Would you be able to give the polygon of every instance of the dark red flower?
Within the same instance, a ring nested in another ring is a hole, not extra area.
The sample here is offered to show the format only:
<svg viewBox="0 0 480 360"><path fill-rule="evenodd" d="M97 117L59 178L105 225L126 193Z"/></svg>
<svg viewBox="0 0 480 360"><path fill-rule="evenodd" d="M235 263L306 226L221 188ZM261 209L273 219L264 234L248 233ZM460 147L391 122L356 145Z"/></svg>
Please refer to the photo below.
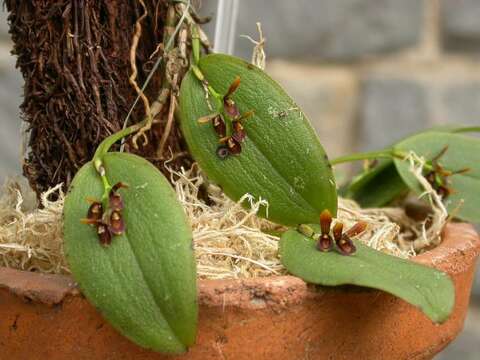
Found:
<svg viewBox="0 0 480 360"><path fill-rule="evenodd" d="M97 234L99 238L100 243L104 246L107 246L111 244L112 240L112 235L110 231L109 230L107 225L103 223L99 223L97 227Z"/></svg>
<svg viewBox="0 0 480 360"><path fill-rule="evenodd" d="M232 136L236 141L241 143L242 142L245 140L246 134L243 126L240 121L233 121L232 124L233 128L233 132Z"/></svg>
<svg viewBox="0 0 480 360"><path fill-rule="evenodd" d="M226 131L227 131L225 122L221 115L216 115L218 116L214 117L212 122L214 129L218 136L219 136L222 138L226 136Z"/></svg>
<svg viewBox="0 0 480 360"><path fill-rule="evenodd" d="M93 201L89 208L87 214L87 219L92 221L94 222L100 220L102 220L101 219L103 215L103 207L101 203L95 201L94 203Z"/></svg>
<svg viewBox="0 0 480 360"><path fill-rule="evenodd" d="M122 197L117 191L121 188L126 188L129 186L121 182L117 182L112 188L109 194L109 206L111 210L120 211L124 208L124 205Z"/></svg>
<svg viewBox="0 0 480 360"><path fill-rule="evenodd" d="M431 169L424 175L426 179L435 191L442 199L446 198L455 191L449 187L450 182L449 177L459 174L463 174L470 171L470 168L464 168L459 170L453 171L448 170L443 167L438 161L444 156L448 149L448 144L435 156L431 159Z"/></svg>
<svg viewBox="0 0 480 360"><path fill-rule="evenodd" d="M343 223L339 222L337 222L333 227L333 231L332 229L333 234L333 238L337 241L342 237L343 233Z"/></svg>
<svg viewBox="0 0 480 360"><path fill-rule="evenodd" d="M118 211L112 211L112 212L110 216L108 228L111 234L116 235L120 235L124 233L125 231L125 224L122 217L121 213Z"/></svg>
<svg viewBox="0 0 480 360"><path fill-rule="evenodd" d="M364 222L358 222L347 231L344 234L343 229L344 225L340 222L336 222L332 229L331 225L332 223L332 216L329 210L324 210L320 215L320 222L321 234L315 234L313 238L317 241L316 248L321 251L329 251L333 248L334 242L336 243L339 253L343 255L351 255L356 252L356 248L351 238L365 231L367 224ZM330 233L334 234L332 239L332 237Z"/></svg>
<svg viewBox="0 0 480 360"><path fill-rule="evenodd" d="M233 155L237 155L241 153L241 146L240 142L236 140L233 137L229 137L227 140L227 145L229 153Z"/></svg>
<svg viewBox="0 0 480 360"><path fill-rule="evenodd" d="M316 248L321 251L326 252L330 251L333 247L333 240L330 235L330 231L332 220L332 216L329 210L324 210L320 215L320 220L321 234L317 235L315 240L317 240Z"/></svg>
<svg viewBox="0 0 480 360"><path fill-rule="evenodd" d="M112 186L112 191L117 192L119 189L124 188L128 188L128 185L122 182L117 182L116 184Z"/></svg>
<svg viewBox="0 0 480 360"><path fill-rule="evenodd" d="M337 248L340 254L348 256L353 254L356 252L356 248L353 242L348 236L344 234L338 241L336 241Z"/></svg>
<svg viewBox="0 0 480 360"><path fill-rule="evenodd" d="M236 104L232 99L228 98L224 99L224 108L225 112L230 118L235 119L239 117L240 117L240 112Z"/></svg>
<svg viewBox="0 0 480 360"><path fill-rule="evenodd" d="M315 234L317 235L313 238L317 241L316 245L317 249L323 252L327 252L332 250L333 246L333 241L330 235L328 234Z"/></svg>
<svg viewBox="0 0 480 360"><path fill-rule="evenodd" d="M240 112L237 106L231 96L238 88L240 84L240 77L237 76L232 83L229 88L223 99L224 105L224 109L226 114L233 119L240 117Z"/></svg>
<svg viewBox="0 0 480 360"><path fill-rule="evenodd" d="M333 234L335 242L337 246L337 248L340 254L345 255L350 255L356 252L356 248L353 242L348 235L343 233L343 224L339 222L338 222L334 225L333 230Z"/></svg>

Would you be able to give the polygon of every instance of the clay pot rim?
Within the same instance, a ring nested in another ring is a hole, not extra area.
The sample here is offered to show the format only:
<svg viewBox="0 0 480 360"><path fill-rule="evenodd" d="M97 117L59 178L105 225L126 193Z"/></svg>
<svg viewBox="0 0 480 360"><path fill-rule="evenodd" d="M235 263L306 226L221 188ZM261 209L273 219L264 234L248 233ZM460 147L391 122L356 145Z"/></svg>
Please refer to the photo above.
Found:
<svg viewBox="0 0 480 360"><path fill-rule="evenodd" d="M317 296L329 291L350 291L354 288L356 292L370 292L375 290L359 287L320 287L307 284L299 278L289 275L252 279L198 280L199 303L208 306L235 306L241 308L257 309L269 306L279 305L283 306L300 302L304 299ZM480 253L480 238L473 226L465 223L451 223L446 226L443 233L443 240L440 245L411 259L416 262L432 266L451 275L466 271L474 260ZM60 303L65 299L71 296L82 296L73 279L68 275L45 274L24 271L0 267L0 289L5 289L28 301L52 306Z"/></svg>

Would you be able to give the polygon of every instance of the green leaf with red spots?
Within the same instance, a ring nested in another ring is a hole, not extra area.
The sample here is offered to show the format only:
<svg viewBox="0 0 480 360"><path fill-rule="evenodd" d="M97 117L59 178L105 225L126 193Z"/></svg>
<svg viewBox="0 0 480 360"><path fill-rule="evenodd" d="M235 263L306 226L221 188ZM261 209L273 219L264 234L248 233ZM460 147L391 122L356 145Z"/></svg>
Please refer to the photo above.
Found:
<svg viewBox="0 0 480 360"><path fill-rule="evenodd" d="M219 94L226 94L231 84L236 85L235 78L240 77L240 84L231 95L241 115L253 110L253 115L244 121L243 129L245 138L241 145L241 152L237 155L226 155L226 148L220 148L218 154L219 137L212 124L199 123L198 119L205 119L216 110L209 108L206 90L192 70L183 79L180 94L180 118L181 128L191 153L202 169L211 180L219 185L230 198L238 200L246 193L253 195L257 200L261 198L267 200L269 204L268 209L263 207L260 214L278 223L290 225L317 221L321 211L328 208L333 215L337 209L337 198L334 177L327 157L314 131L305 115L281 87L260 69L240 59L225 55L214 54L203 57L199 62L198 67L210 86ZM232 148L237 152L238 148L232 142Z"/></svg>
<svg viewBox="0 0 480 360"><path fill-rule="evenodd" d="M112 235L111 244L101 244L94 225L81 224L81 219L87 217L89 208L87 198L101 199L104 189L99 175L91 161L82 167L75 176L66 198L64 209L64 233L66 257L74 278L87 298L116 329L140 346L162 352L175 353L183 352L194 343L197 323L196 272L192 244L192 234L184 212L171 186L161 173L145 159L127 153L108 153L101 157L110 184L127 183L129 188L117 189L122 198L121 204L117 199L110 199L121 212L126 229L119 235Z"/></svg>

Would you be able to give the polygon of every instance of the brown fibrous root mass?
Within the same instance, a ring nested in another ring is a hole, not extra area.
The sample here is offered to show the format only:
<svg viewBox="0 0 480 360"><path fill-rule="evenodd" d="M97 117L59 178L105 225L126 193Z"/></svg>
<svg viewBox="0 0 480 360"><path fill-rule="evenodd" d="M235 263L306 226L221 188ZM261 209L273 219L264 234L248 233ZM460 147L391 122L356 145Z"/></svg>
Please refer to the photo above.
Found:
<svg viewBox="0 0 480 360"><path fill-rule="evenodd" d="M138 94L128 81L131 70L130 51L136 22L144 10L138 0L120 1L98 0L35 0L31 1L5 0L9 14L10 32L14 43L13 54L17 56L17 66L21 71L25 81L23 101L21 107L23 120L27 125L27 140L23 170L33 189L39 194L60 182L67 187L78 169L91 159L97 146L104 138L121 129L126 116ZM158 57L163 56L162 45L166 14L169 4L168 0L144 0L148 14L142 22L142 37L136 50L137 83L142 85ZM133 151L152 161L162 170L166 156L159 156L156 150L165 126L167 108L157 116L154 128L148 134L148 145L142 146L137 150L127 143L127 151ZM164 151L184 155L176 157L169 167L189 166L190 160L179 130L174 123ZM158 71L153 77L145 92L148 98L155 100L162 85L162 72ZM132 114L129 124L138 122L144 118L145 112L140 102Z"/></svg>

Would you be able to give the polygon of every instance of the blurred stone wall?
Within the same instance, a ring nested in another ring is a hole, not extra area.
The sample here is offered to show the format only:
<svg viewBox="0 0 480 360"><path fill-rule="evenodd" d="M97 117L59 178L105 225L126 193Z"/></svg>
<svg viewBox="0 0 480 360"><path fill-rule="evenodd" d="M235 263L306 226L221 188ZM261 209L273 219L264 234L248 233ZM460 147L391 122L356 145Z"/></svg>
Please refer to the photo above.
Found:
<svg viewBox="0 0 480 360"><path fill-rule="evenodd" d="M10 38L8 34L7 15L4 9L0 7L0 185L3 184L5 177L11 174L18 174L20 171L20 151L21 153L20 128L21 125L19 107L21 100L21 96L22 78L19 72L15 67L15 58L10 55L11 45Z"/></svg>
<svg viewBox="0 0 480 360"><path fill-rule="evenodd" d="M377 149L387 145L409 133L429 126L451 122L480 125L480 0L338 0L298 1L282 0L272 1L242 0L239 16L238 32L257 38L255 22L260 21L267 39L266 48L268 60L267 71L285 86L310 117L329 153L333 157L353 151ZM236 42L236 54L249 59L252 47L248 40L241 38Z"/></svg>

